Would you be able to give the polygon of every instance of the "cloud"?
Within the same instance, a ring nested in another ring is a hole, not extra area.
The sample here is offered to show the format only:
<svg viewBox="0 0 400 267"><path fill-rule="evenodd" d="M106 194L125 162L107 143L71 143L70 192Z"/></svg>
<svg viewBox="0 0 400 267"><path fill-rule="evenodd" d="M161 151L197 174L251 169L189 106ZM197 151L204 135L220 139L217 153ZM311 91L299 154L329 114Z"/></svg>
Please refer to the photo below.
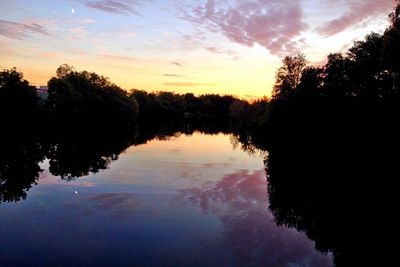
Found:
<svg viewBox="0 0 400 267"><path fill-rule="evenodd" d="M338 18L330 21L321 27L317 28L317 31L323 35L328 36L334 35L345 30L349 27L360 22L379 14L385 13L389 13L393 8L395 4L394 1L372 0L347 0L349 11Z"/></svg>
<svg viewBox="0 0 400 267"><path fill-rule="evenodd" d="M211 53L217 54L226 55L230 56L232 60L236 60L240 59L240 55L239 57L236 52L232 50L228 49L224 49L215 47L204 47L205 50Z"/></svg>
<svg viewBox="0 0 400 267"><path fill-rule="evenodd" d="M31 23L27 24L2 20L0 18L0 34L10 38L16 39L20 39L20 40L26 37L30 34L39 34L46 35L50 36L50 33L41 25L37 23Z"/></svg>
<svg viewBox="0 0 400 267"><path fill-rule="evenodd" d="M194 29L192 33L188 33L181 35L182 41L181 43L186 49L191 50L195 47L203 46L202 45L202 43L207 39L207 35L203 32L205 31L201 31L198 29Z"/></svg>
<svg viewBox="0 0 400 267"><path fill-rule="evenodd" d="M111 60L118 61L128 61L140 62L144 60L137 58L129 56L122 55L106 54L98 54L99 57Z"/></svg>
<svg viewBox="0 0 400 267"><path fill-rule="evenodd" d="M183 67L184 65L182 63L174 61L171 61L170 63L177 66Z"/></svg>
<svg viewBox="0 0 400 267"><path fill-rule="evenodd" d="M144 2L145 1L137 0L99 0L93 1L95 0L91 0L89 1L84 1L84 5L88 7L92 8L106 12L115 14L130 15L140 15L138 11L137 10L137 6L138 6Z"/></svg>
<svg viewBox="0 0 400 267"><path fill-rule="evenodd" d="M90 19L81 19L83 20L79 20L79 24L84 25L92 24L96 23L96 20Z"/></svg>
<svg viewBox="0 0 400 267"><path fill-rule="evenodd" d="M69 30L72 34L72 37L71 35L70 40L76 40L85 38L88 34L88 32L82 27L75 27L77 28L73 28Z"/></svg>
<svg viewBox="0 0 400 267"><path fill-rule="evenodd" d="M216 163L204 163L201 165L205 168L210 168L225 167L231 166L232 164L231 162L225 161L226 162Z"/></svg>
<svg viewBox="0 0 400 267"><path fill-rule="evenodd" d="M188 87L203 86L210 86L215 84L213 83L202 83L186 82L165 82L167 83L162 83L163 85L170 86Z"/></svg>
<svg viewBox="0 0 400 267"><path fill-rule="evenodd" d="M236 53L235 51L227 49L223 49L215 47L205 47L204 49L209 52L218 54L222 54L235 55Z"/></svg>
<svg viewBox="0 0 400 267"><path fill-rule="evenodd" d="M174 74L163 74L163 76L170 77L186 77L184 75Z"/></svg>
<svg viewBox="0 0 400 267"><path fill-rule="evenodd" d="M226 1L221 1L209 0L203 5L181 8L181 18L185 19L198 26L203 26L212 32L221 34L236 43L250 47L256 44L258 44L269 50L272 54L280 56L297 52L298 42L296 39L302 32L308 28L302 20L303 13L298 0L291 1L267 0L245 1L234 1L234 5L228 5Z"/></svg>

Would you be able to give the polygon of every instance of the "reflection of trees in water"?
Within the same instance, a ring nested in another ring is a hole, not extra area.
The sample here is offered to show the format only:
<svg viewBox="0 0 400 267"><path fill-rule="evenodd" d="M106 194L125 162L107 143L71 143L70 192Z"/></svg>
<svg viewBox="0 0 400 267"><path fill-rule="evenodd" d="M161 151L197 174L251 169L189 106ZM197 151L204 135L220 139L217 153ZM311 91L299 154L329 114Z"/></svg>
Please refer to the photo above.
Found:
<svg viewBox="0 0 400 267"><path fill-rule="evenodd" d="M39 163L47 157L50 163L50 172L54 175L58 175L67 180L97 172L102 169L106 169L111 162L118 159L118 155L122 152L134 142L128 135L122 132L111 132L106 129L92 134L74 128L74 132L70 131L64 131L62 135L57 135L50 137L46 137L45 130L35 132L33 127L30 129L24 129L28 134L21 135L19 132L13 133L1 138L0 173L0 202L7 201L16 201L26 198L26 193L32 185L36 183L41 171Z"/></svg>
<svg viewBox="0 0 400 267"><path fill-rule="evenodd" d="M241 148L240 149L245 152L249 155L256 155L265 156L266 152L266 151L259 148L253 143L253 140L251 135L242 133L235 133L231 135L230 139L233 149Z"/></svg>
<svg viewBox="0 0 400 267"><path fill-rule="evenodd" d="M126 129L105 125L94 127L85 125L71 129L67 128L49 129L43 127L37 130L37 125L24 127L22 131L15 131L0 139L2 152L0 158L0 202L7 201L17 201L26 197L26 192L37 180L41 171L38 163L48 157L50 165L49 170L53 175L59 176L63 179L70 180L103 170L108 168L111 162L117 160L120 154L132 145L140 145L154 139L165 140L176 137L183 133L190 135L195 131L212 134L228 131L224 124L191 122L193 123L172 123L144 125L135 129L130 128ZM19 132L29 132L29 136L19 134Z"/></svg>
<svg viewBox="0 0 400 267"><path fill-rule="evenodd" d="M387 236L391 236L393 217L393 211L395 207L394 178L398 172L398 156L397 156L399 145L397 139L383 134L391 131L378 132L362 132L363 136L356 139L342 138L328 134L323 137L331 142L325 142L317 138L313 141L303 136L302 142L283 143L270 151L267 163L269 179L270 208L279 224L295 228L306 233L308 237L316 242L316 248L322 251L333 251L336 266L362 266L377 259L378 266L384 266L383 262L391 257L385 247Z"/></svg>
<svg viewBox="0 0 400 267"><path fill-rule="evenodd" d="M207 182L201 187L182 190L180 194L180 198L200 206L205 213L212 213L218 216L222 224L223 232L222 239L223 245L237 257L239 266L286 266L293 265L318 266L331 266L330 258L314 250L312 242L304 235L292 229L277 226L274 221L274 217L268 210L268 203L267 186L264 169L255 172L241 171L227 175L217 182Z"/></svg>
<svg viewBox="0 0 400 267"><path fill-rule="evenodd" d="M117 160L120 153L122 153L131 143L127 136L121 135L115 136L111 133L103 132L100 131L91 135L84 133L74 133L66 134L57 140L51 145L48 153L48 157L50 161L50 172L54 175L61 176L61 178L69 180L78 177L84 176L90 173L95 173L102 169L106 169L112 161Z"/></svg>
<svg viewBox="0 0 400 267"><path fill-rule="evenodd" d="M37 180L41 171L38 163L44 159L44 153L40 144L29 136L19 137L21 138L14 138L17 136L2 136L0 143L1 150L0 157L0 203L3 202L18 201L26 198L26 193Z"/></svg>
<svg viewBox="0 0 400 267"><path fill-rule="evenodd" d="M51 142L48 157L50 161L50 171L53 175L57 175L68 180L97 172L108 167L111 162L117 160L119 155L131 145L139 145L144 144L153 139L164 140L169 140L170 138L179 137L182 133L187 134L191 134L195 131L200 131L206 133L216 133L228 130L224 128L215 126L211 124L199 124L168 123L164 124L144 125L142 127L138 127L134 130L130 129L110 129L101 126L98 130L91 128L84 131L78 129L64 130L56 135Z"/></svg>

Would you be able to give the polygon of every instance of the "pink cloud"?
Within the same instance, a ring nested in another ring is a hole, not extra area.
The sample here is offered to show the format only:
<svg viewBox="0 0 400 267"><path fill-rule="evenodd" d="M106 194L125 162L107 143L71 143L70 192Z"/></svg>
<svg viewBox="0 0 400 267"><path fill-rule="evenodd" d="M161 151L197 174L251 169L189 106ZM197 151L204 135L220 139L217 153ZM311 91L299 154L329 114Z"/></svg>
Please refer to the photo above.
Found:
<svg viewBox="0 0 400 267"><path fill-rule="evenodd" d="M0 19L0 34L10 38L17 39L22 39L30 34L34 33L38 33L44 35L50 35L48 31L47 31L45 27L37 23L22 23L14 22L3 20Z"/></svg>
<svg viewBox="0 0 400 267"><path fill-rule="evenodd" d="M234 42L247 46L251 46L258 44L266 48L273 54L282 56L283 55L296 53L298 44L296 39L302 31L306 30L307 26L302 20L302 10L298 1L259 0L253 1L237 1L232 5L226 5L224 1L209 0L203 5L181 9L183 18L195 24L204 26L212 32L221 34Z"/></svg>
<svg viewBox="0 0 400 267"><path fill-rule="evenodd" d="M347 0L349 11L338 18L330 21L321 27L317 29L320 33L326 36L334 35L345 30L349 27L355 24L379 14L385 13L389 14L395 5L395 1L389 0Z"/></svg>
<svg viewBox="0 0 400 267"><path fill-rule="evenodd" d="M217 200L222 202L227 203L236 208L244 209L251 208L256 203L262 203L266 206L268 205L267 190L267 183L265 177L265 170L261 170L251 173L245 171L241 171L227 175L217 182L206 182L202 187L186 189L180 191L180 197L184 199L188 199L190 202L199 204L205 213L214 212L213 202Z"/></svg>

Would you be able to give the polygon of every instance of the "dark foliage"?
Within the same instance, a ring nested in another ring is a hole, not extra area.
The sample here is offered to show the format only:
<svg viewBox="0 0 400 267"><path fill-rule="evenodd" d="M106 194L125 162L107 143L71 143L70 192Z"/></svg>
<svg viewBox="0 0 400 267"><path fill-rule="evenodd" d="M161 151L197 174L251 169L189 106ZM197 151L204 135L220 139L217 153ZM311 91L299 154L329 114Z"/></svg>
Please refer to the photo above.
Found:
<svg viewBox="0 0 400 267"><path fill-rule="evenodd" d="M0 71L0 121L2 125L2 133L16 129L23 130L24 128L28 128L37 123L39 120L38 116L40 115L38 104L38 99L35 88L29 85L29 82L23 79L23 75L14 68L14 69Z"/></svg>
<svg viewBox="0 0 400 267"><path fill-rule="evenodd" d="M134 89L130 93L130 98L138 102L139 108L139 115L140 121L146 123L150 122L157 123L161 121L181 121L185 119L202 120L210 120L221 119L229 120L230 112L230 107L237 99L231 96L223 96L211 94L198 96L189 93L182 95L169 92L147 93L149 92Z"/></svg>
<svg viewBox="0 0 400 267"><path fill-rule="evenodd" d="M126 92L102 76L92 73L84 71L80 72L74 71L72 67L67 65L61 65L57 71L57 77L53 77L48 83L49 90L49 95L47 101L47 111L55 127L62 130L78 126L82 129L86 128L90 130L107 126L107 127L128 128L134 126L137 115L137 103L131 98L129 98Z"/></svg>
<svg viewBox="0 0 400 267"><path fill-rule="evenodd" d="M35 89L23 78L22 74L15 69L0 71L0 121L1 125L0 138L0 202L7 201L17 201L26 197L26 192L37 179L41 171L38 164L44 157L44 153L41 145L40 145L38 136L42 129L40 118L41 114Z"/></svg>
<svg viewBox="0 0 400 267"><path fill-rule="evenodd" d="M392 24L383 35L372 33L362 41L355 42L346 55L336 54L329 55L327 64L320 68L299 66L302 70L299 83L289 91L277 91L267 113L263 139L256 140L269 150L269 156L266 165L269 176L270 208L275 214L277 222L303 231L316 243L316 247L322 251L332 251L336 266L361 266L368 265L383 266L392 261L394 255L386 240L393 234L395 216L393 212L397 205L395 186L398 169L400 142L398 124L400 117L399 59L397 50L400 46L399 31L399 16L400 4L390 17ZM278 86L281 77L277 77Z"/></svg>

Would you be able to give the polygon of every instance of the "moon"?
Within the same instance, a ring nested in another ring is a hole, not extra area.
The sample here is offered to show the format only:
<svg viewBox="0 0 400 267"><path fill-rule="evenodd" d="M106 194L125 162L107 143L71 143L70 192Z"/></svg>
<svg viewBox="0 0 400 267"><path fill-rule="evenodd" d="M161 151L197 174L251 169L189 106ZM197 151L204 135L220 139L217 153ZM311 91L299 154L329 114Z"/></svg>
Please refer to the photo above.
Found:
<svg viewBox="0 0 400 267"><path fill-rule="evenodd" d="M71 10L72 15L73 14L74 14L75 11L73 7Z"/></svg>

